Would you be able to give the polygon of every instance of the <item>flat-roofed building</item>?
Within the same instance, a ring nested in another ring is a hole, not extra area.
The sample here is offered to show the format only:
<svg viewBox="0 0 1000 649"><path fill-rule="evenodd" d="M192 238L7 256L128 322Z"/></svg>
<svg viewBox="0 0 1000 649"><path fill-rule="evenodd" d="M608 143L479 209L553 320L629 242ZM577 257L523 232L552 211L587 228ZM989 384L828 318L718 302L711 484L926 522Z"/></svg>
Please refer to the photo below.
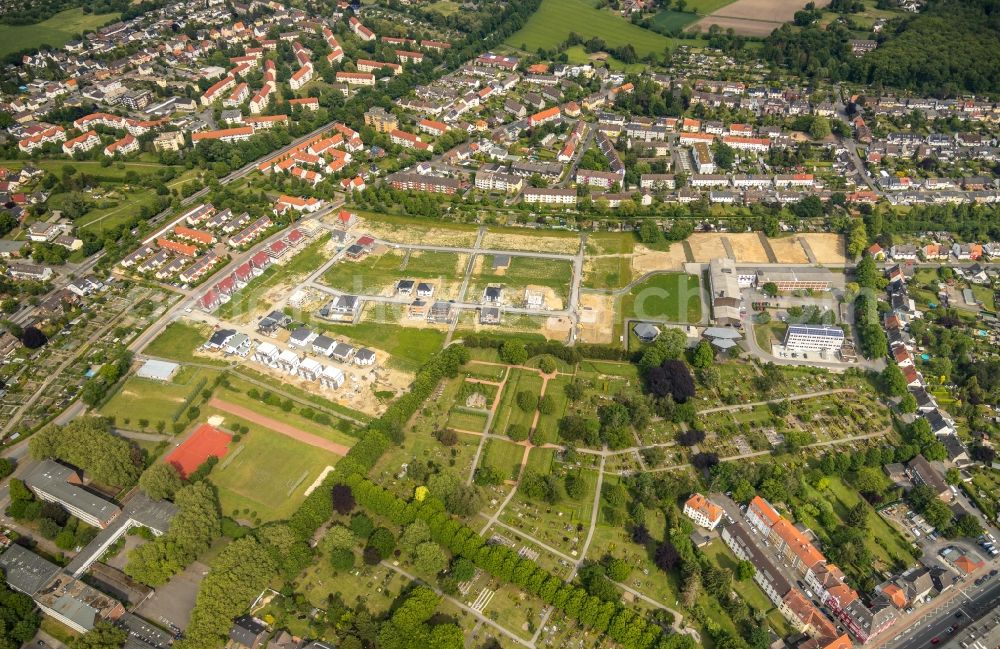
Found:
<svg viewBox="0 0 1000 649"><path fill-rule="evenodd" d="M739 277L734 260L724 257L711 260L709 264L709 274L711 297L712 318L717 324L726 325L738 325L741 319L740 315L741 296L740 292Z"/></svg>
<svg viewBox="0 0 1000 649"><path fill-rule="evenodd" d="M41 500L59 503L73 515L90 525L104 529L120 514L121 510L117 505L90 492L82 487L82 480L76 471L51 460L43 460L34 466L24 478L25 485Z"/></svg>
<svg viewBox="0 0 1000 649"><path fill-rule="evenodd" d="M800 325L790 325L785 335L784 344L786 350L796 352L839 352L844 343L845 337L844 331L840 327L834 326Z"/></svg>
<svg viewBox="0 0 1000 649"><path fill-rule="evenodd" d="M762 286L768 283L775 283L779 292L787 292L798 290L830 291L833 281L832 273L823 269L809 270L804 269L796 270L769 270L760 270L757 275L757 285Z"/></svg>

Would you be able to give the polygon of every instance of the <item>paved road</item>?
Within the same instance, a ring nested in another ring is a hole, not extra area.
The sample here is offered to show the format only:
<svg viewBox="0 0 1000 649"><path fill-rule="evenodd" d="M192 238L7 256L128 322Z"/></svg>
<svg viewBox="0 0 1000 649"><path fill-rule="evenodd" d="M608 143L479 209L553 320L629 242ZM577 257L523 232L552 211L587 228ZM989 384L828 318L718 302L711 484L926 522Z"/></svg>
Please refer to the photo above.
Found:
<svg viewBox="0 0 1000 649"><path fill-rule="evenodd" d="M967 578L965 590L953 596L931 613L918 610L911 616L899 622L883 634L888 640L877 641L871 645L874 649L930 649L932 638L938 638L944 643L950 636L947 629L952 626L967 627L971 622L996 611L1000 606L1000 575L981 586L975 586L971 577ZM961 612L961 617L955 618L956 612Z"/></svg>

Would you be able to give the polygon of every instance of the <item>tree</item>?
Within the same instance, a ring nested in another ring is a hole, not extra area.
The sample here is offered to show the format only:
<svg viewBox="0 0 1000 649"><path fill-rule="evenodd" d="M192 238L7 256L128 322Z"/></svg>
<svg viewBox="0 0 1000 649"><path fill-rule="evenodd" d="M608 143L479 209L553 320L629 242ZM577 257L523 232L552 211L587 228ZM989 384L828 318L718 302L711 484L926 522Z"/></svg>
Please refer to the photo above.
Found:
<svg viewBox="0 0 1000 649"><path fill-rule="evenodd" d="M352 512L356 504L351 488L349 486L338 484L333 487L331 494L334 509L341 515L346 516Z"/></svg>
<svg viewBox="0 0 1000 649"><path fill-rule="evenodd" d="M510 439L517 442L525 440L528 438L528 430L525 425L518 423L508 425L507 434Z"/></svg>
<svg viewBox="0 0 1000 649"><path fill-rule="evenodd" d="M80 468L98 483L123 487L134 485L140 475L141 455L134 453L130 442L111 433L108 420L97 417L80 417L65 426L49 426L35 433L29 441L29 450L35 459L58 459Z"/></svg>
<svg viewBox="0 0 1000 649"><path fill-rule="evenodd" d="M25 327L21 337L21 341L24 346L29 349L37 349L45 345L48 341L47 337L37 328L33 326Z"/></svg>
<svg viewBox="0 0 1000 649"><path fill-rule="evenodd" d="M453 561L450 572L455 581L459 583L465 582L471 580L475 573L475 566L473 562L467 558L463 557L458 557Z"/></svg>
<svg viewBox="0 0 1000 649"><path fill-rule="evenodd" d="M399 546L404 552L412 554L416 552L418 546L431 539L431 531L429 526L423 519L418 519L404 528L399 540Z"/></svg>
<svg viewBox="0 0 1000 649"><path fill-rule="evenodd" d="M546 374L552 374L556 371L558 366L554 358L548 354L539 358L539 367L542 372Z"/></svg>
<svg viewBox="0 0 1000 649"><path fill-rule="evenodd" d="M982 534L983 530L977 518L972 515L967 513L958 518L954 526L954 535L960 537L976 538Z"/></svg>
<svg viewBox="0 0 1000 649"><path fill-rule="evenodd" d="M742 560L738 563L736 575L738 580L745 581L752 579L756 573L756 569L753 563L747 560Z"/></svg>
<svg viewBox="0 0 1000 649"><path fill-rule="evenodd" d="M682 361L676 360L666 360L658 367L651 368L646 375L646 381L649 391L656 396L661 398L670 395L676 403L683 403L695 395L695 384L690 372Z"/></svg>
<svg viewBox="0 0 1000 649"><path fill-rule="evenodd" d="M884 393L893 397L902 397L908 393L906 380L900 368L896 363L890 362L880 374L879 379L880 386Z"/></svg>
<svg viewBox="0 0 1000 649"><path fill-rule="evenodd" d="M521 410L525 412L532 412L537 408L538 402L538 395L528 390L522 390L517 393L516 398L516 403Z"/></svg>
<svg viewBox="0 0 1000 649"><path fill-rule="evenodd" d="M612 580L618 582L623 582L627 579L633 569L625 560L611 556L605 558L605 566L608 577Z"/></svg>
<svg viewBox="0 0 1000 649"><path fill-rule="evenodd" d="M175 467L169 463L157 463L145 471L139 478L139 486L149 497L155 500L170 499L174 496L175 492L181 488L182 482Z"/></svg>
<svg viewBox="0 0 1000 649"><path fill-rule="evenodd" d="M712 365L714 361L715 355L710 343L706 341L702 340L697 345L692 355L692 365L697 368L706 368Z"/></svg>
<svg viewBox="0 0 1000 649"><path fill-rule="evenodd" d="M524 343L512 340L508 340L503 343L499 350L499 356L501 361L513 365L522 365L527 361L528 355Z"/></svg>
<svg viewBox="0 0 1000 649"><path fill-rule="evenodd" d="M345 548L336 548L330 551L330 562L332 567L339 572L348 572L355 566L355 555L353 550Z"/></svg>
<svg viewBox="0 0 1000 649"><path fill-rule="evenodd" d="M775 297L779 294L778 288L776 283L772 282L766 282L761 288L762 292L766 295L770 297Z"/></svg>
<svg viewBox="0 0 1000 649"><path fill-rule="evenodd" d="M368 544L366 551L370 548L377 552L380 560L389 556L395 548L395 538L389 529L381 527L373 531L368 540Z"/></svg>
<svg viewBox="0 0 1000 649"><path fill-rule="evenodd" d="M69 645L69 649L121 649L128 637L125 631L105 621L100 621L87 633L72 640Z"/></svg>
<svg viewBox="0 0 1000 649"><path fill-rule="evenodd" d="M538 401L538 409L540 413L545 415L554 414L556 407L556 402L552 395L543 395Z"/></svg>
<svg viewBox="0 0 1000 649"><path fill-rule="evenodd" d="M374 525L371 519L363 512L357 512L351 517L350 524L350 528L353 534L360 539L365 540L369 537L374 529Z"/></svg>
<svg viewBox="0 0 1000 649"><path fill-rule="evenodd" d="M414 565L418 571L424 574L435 575L442 571L447 566L447 561L441 547L436 543L432 541L427 541L417 546L414 558Z"/></svg>
<svg viewBox="0 0 1000 649"><path fill-rule="evenodd" d="M829 136L831 133L831 127L829 119L823 116L814 116L810 128L810 135L812 139L819 140Z"/></svg>

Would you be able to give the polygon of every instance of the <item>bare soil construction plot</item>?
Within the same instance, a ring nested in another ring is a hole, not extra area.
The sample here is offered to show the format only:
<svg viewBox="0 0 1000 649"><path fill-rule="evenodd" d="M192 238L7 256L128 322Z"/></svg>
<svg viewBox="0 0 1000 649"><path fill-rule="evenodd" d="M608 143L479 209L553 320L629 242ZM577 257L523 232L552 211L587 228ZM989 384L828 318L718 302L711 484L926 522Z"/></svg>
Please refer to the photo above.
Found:
<svg viewBox="0 0 1000 649"><path fill-rule="evenodd" d="M579 337L582 342L595 343L611 343L613 338L614 312L614 300L613 296L584 293L580 295L580 324Z"/></svg>
<svg viewBox="0 0 1000 649"><path fill-rule="evenodd" d="M757 233L727 233L719 236L728 239L736 257L736 261L742 263L765 263L769 261L765 250Z"/></svg>
<svg viewBox="0 0 1000 649"><path fill-rule="evenodd" d="M688 237L687 241L691 248L696 262L706 263L714 259L727 256L726 250L722 241L722 236L732 236L728 234L722 235L715 233L694 233Z"/></svg>
<svg viewBox="0 0 1000 649"><path fill-rule="evenodd" d="M777 238L769 239L770 246L774 252L779 263L790 264L803 264L808 263L808 258L804 250L801 245L797 236Z"/></svg>
<svg viewBox="0 0 1000 649"><path fill-rule="evenodd" d="M636 245L632 259L633 276L641 276L652 271L667 270L682 270L686 260L683 245L679 243L673 243L667 251L659 251L651 250L641 245Z"/></svg>
<svg viewBox="0 0 1000 649"><path fill-rule="evenodd" d="M512 234L508 232L498 232L488 231L484 238L482 246L487 249L504 250L518 250L570 254L574 254L579 250L580 240L577 236L547 236L543 234L533 235Z"/></svg>
<svg viewBox="0 0 1000 649"><path fill-rule="evenodd" d="M359 217L357 225L352 230L358 233L364 232L370 234L376 238L399 243L433 245L457 247L470 247L474 244L477 237L477 231L452 228L438 228L409 224L397 224Z"/></svg>
<svg viewBox="0 0 1000 649"><path fill-rule="evenodd" d="M796 12L805 6L807 0L738 0L721 8L694 24L690 29L699 29L706 33L711 25L718 25L724 31L731 28L738 34L753 36L766 36L783 23L792 20Z"/></svg>
<svg viewBox="0 0 1000 649"><path fill-rule="evenodd" d="M820 264L845 264L846 260L844 252L845 244L843 236L839 234L831 233L804 233L797 236L807 242L816 258Z"/></svg>

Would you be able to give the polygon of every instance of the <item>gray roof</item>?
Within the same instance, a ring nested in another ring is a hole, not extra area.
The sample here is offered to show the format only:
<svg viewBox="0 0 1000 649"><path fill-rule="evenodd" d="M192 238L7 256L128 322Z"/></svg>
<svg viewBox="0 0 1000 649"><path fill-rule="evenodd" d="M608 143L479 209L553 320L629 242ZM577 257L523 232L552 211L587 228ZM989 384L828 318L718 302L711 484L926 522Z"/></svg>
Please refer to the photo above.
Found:
<svg viewBox="0 0 1000 649"><path fill-rule="evenodd" d="M357 359L366 360L375 356L374 352L366 348L363 348L358 350L355 356Z"/></svg>
<svg viewBox="0 0 1000 649"><path fill-rule="evenodd" d="M76 474L73 470L51 460L43 460L34 466L24 478L25 484L33 490L41 491L58 500L91 515L99 521L109 521L121 511L118 506L76 485L71 484L67 481Z"/></svg>
<svg viewBox="0 0 1000 649"><path fill-rule="evenodd" d="M333 350L333 355L341 357L345 357L351 353L354 349L353 347L344 343L337 343Z"/></svg>
<svg viewBox="0 0 1000 649"><path fill-rule="evenodd" d="M131 613L127 613L118 619L118 624L130 634L125 649L167 649L172 643L172 636L143 619Z"/></svg>
<svg viewBox="0 0 1000 649"><path fill-rule="evenodd" d="M739 331L731 327L707 327L704 332L704 336L716 339L722 339L737 340L743 338Z"/></svg>
<svg viewBox="0 0 1000 649"><path fill-rule="evenodd" d="M302 341L306 340L312 333L310 330L304 327L300 327L293 331L290 335L290 340Z"/></svg>
<svg viewBox="0 0 1000 649"><path fill-rule="evenodd" d="M727 350L737 346L737 344L735 341L728 339L713 339L711 343L712 345L721 350Z"/></svg>
<svg viewBox="0 0 1000 649"><path fill-rule="evenodd" d="M324 349L329 349L336 344L336 341L324 335L320 334L314 339L312 343L314 347Z"/></svg>
<svg viewBox="0 0 1000 649"><path fill-rule="evenodd" d="M654 325L647 323L637 323L633 328L633 330L638 337L644 339L655 339L660 333L660 329Z"/></svg>
<svg viewBox="0 0 1000 649"><path fill-rule="evenodd" d="M81 627L89 630L94 627L99 611L80 599L69 594L61 594L54 602L51 607L55 611L64 617L74 622Z"/></svg>
<svg viewBox="0 0 1000 649"><path fill-rule="evenodd" d="M236 620L229 634L229 638L233 641L244 646L251 647L257 642L258 637L267 632L266 626L259 620L248 615L244 615Z"/></svg>
<svg viewBox="0 0 1000 649"><path fill-rule="evenodd" d="M61 568L17 544L12 544L0 557L0 566L10 587L25 594L33 595L45 585Z"/></svg>
<svg viewBox="0 0 1000 649"><path fill-rule="evenodd" d="M137 372L137 376L156 380L166 381L170 379L179 367L177 363L152 359L148 359L140 368Z"/></svg>

